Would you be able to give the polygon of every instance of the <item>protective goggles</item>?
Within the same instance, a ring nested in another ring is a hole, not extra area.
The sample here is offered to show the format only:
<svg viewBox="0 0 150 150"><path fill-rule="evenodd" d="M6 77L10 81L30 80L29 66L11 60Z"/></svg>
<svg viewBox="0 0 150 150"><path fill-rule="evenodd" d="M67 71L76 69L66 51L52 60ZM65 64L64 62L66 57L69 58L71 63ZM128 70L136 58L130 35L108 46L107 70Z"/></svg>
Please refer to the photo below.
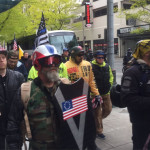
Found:
<svg viewBox="0 0 150 150"><path fill-rule="evenodd" d="M98 59L104 59L104 57L95 57Z"/></svg>
<svg viewBox="0 0 150 150"><path fill-rule="evenodd" d="M61 62L61 57L59 56L49 56L51 57L46 57L38 60L41 65L45 67L48 67L54 65L57 67L59 67L59 66Z"/></svg>

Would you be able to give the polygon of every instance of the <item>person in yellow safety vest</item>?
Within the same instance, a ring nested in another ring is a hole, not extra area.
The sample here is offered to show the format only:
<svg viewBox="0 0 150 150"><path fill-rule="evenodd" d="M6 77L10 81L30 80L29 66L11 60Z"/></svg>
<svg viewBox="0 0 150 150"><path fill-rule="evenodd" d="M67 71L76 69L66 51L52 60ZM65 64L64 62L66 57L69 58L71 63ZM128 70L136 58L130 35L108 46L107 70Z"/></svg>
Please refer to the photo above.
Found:
<svg viewBox="0 0 150 150"><path fill-rule="evenodd" d="M62 78L68 78L68 74L67 69L64 63L62 62L59 67L59 77ZM38 78L38 72L33 65L29 72L28 76L28 80L32 80L36 78L37 76Z"/></svg>
<svg viewBox="0 0 150 150"><path fill-rule="evenodd" d="M110 90L113 83L113 74L110 66L108 65L110 64L105 63L105 59L106 55L103 50L98 50L94 52L94 60L90 63L92 63L92 68L94 75L96 83L98 89L101 94L103 101L102 105L96 109L95 110L95 115L97 138L104 139L105 139L105 135L103 133L103 122L102 120L108 116L111 112L112 108L112 105L110 97Z"/></svg>

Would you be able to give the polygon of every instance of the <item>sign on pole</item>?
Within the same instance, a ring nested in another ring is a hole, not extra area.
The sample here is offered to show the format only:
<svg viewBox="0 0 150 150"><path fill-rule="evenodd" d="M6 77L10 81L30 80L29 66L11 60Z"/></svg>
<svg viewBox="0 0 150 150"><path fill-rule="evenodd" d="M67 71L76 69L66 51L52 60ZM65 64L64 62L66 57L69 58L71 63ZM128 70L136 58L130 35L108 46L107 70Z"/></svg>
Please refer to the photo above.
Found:
<svg viewBox="0 0 150 150"><path fill-rule="evenodd" d="M90 14L90 2L86 2L85 5L85 15L86 19L85 17L86 23L85 27L86 26L87 27L91 27Z"/></svg>

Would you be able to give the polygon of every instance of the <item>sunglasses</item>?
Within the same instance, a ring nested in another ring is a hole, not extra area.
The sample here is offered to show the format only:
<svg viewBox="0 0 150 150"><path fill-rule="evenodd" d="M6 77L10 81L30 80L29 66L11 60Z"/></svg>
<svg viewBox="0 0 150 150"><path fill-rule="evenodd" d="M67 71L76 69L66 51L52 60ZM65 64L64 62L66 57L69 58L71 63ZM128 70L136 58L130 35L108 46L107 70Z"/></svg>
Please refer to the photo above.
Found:
<svg viewBox="0 0 150 150"><path fill-rule="evenodd" d="M85 54L81 53L77 55L78 57L85 56L83 55Z"/></svg>
<svg viewBox="0 0 150 150"><path fill-rule="evenodd" d="M104 57L95 57L98 59L104 59Z"/></svg>
<svg viewBox="0 0 150 150"><path fill-rule="evenodd" d="M53 64L57 67L59 67L59 66L61 62L61 57L59 56L50 56L52 57L48 57L41 59L39 59L39 63L43 66L46 67L52 66Z"/></svg>

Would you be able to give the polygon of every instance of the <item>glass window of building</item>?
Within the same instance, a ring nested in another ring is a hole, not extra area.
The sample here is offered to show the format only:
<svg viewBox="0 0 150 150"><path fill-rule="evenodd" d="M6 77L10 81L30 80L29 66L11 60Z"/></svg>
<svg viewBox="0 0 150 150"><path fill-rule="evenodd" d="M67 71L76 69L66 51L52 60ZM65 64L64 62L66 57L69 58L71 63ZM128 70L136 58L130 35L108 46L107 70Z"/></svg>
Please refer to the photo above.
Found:
<svg viewBox="0 0 150 150"><path fill-rule="evenodd" d="M93 10L93 17L96 18L94 17L98 17L102 16L107 15L107 7L103 8L100 8ZM114 6L114 13L118 12L118 5L116 3Z"/></svg>
<svg viewBox="0 0 150 150"><path fill-rule="evenodd" d="M118 5L114 5L114 13L118 12Z"/></svg>
<svg viewBox="0 0 150 150"><path fill-rule="evenodd" d="M94 19L96 17L107 15L107 8L100 8L102 9L97 9L93 10L93 15Z"/></svg>
<svg viewBox="0 0 150 150"><path fill-rule="evenodd" d="M123 7L126 11L126 9L130 9L131 5L132 4L123 4Z"/></svg>

